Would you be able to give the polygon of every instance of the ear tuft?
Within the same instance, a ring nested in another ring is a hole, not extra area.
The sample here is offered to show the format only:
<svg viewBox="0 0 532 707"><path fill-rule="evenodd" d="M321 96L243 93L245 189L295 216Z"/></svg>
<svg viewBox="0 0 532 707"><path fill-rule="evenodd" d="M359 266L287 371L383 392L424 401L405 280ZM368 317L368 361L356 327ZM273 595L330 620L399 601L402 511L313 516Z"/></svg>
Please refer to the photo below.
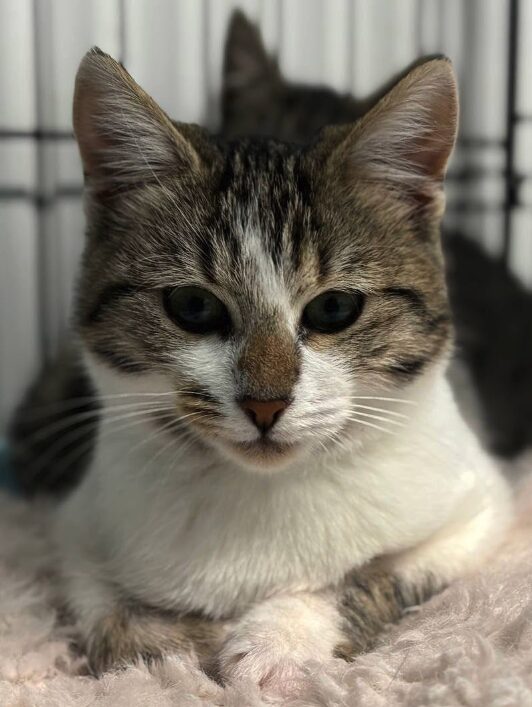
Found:
<svg viewBox="0 0 532 707"><path fill-rule="evenodd" d="M121 185L161 178L164 174L199 168L199 158L191 144L182 136L165 113L136 83L122 66L95 46L83 58L76 77L73 112L74 131L77 139L87 179L92 187L104 190Z"/></svg>
<svg viewBox="0 0 532 707"><path fill-rule="evenodd" d="M449 60L441 58L431 60L419 65L389 91L366 116L359 121L335 152L335 159L340 159L347 168L350 179L360 179L382 183L406 197L412 197L411 203L428 204L441 193L441 187L447 164L455 143L458 118L458 106L457 85L453 69Z"/></svg>

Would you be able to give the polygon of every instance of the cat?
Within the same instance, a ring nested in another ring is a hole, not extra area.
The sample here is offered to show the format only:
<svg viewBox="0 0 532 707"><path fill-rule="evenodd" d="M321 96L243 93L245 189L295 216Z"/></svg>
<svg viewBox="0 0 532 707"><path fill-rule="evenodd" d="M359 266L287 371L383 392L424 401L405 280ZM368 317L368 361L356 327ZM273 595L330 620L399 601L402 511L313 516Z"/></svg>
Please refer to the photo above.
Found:
<svg viewBox="0 0 532 707"><path fill-rule="evenodd" d="M87 233L77 292L75 328L88 378L97 395L100 417L93 456L79 484L56 505L52 529L68 610L75 616L92 671L98 673L137 659L195 650L202 664L223 681L248 677L262 687L285 693L309 661L341 656L348 659L373 643L380 629L411 606L484 560L496 546L512 516L511 496L505 481L460 416L445 376L451 350L452 332L439 233L443 207L442 181L455 138L458 106L454 73L447 59L431 60L415 68L357 123L329 128L308 148L260 138L225 141L194 125L173 122L116 61L96 48L82 59L75 85L74 128L84 168Z"/></svg>
<svg viewBox="0 0 532 707"><path fill-rule="evenodd" d="M532 296L508 270L504 263L491 257L474 241L456 232L444 232L443 244L448 268L447 277L456 333L456 349L455 366L465 365L479 402L473 409L471 418L480 413L481 423L479 432L491 452L502 457L513 458L532 445L532 368L529 361L532 348ZM227 35L224 58L222 96L222 133L230 137L249 135L264 135L299 144L309 144L323 126L352 122L363 116L396 82L396 77L363 101L348 94L341 94L326 86L314 86L286 81L276 61L265 49L259 30L239 9L231 18ZM463 395L463 377L459 376L456 394Z"/></svg>

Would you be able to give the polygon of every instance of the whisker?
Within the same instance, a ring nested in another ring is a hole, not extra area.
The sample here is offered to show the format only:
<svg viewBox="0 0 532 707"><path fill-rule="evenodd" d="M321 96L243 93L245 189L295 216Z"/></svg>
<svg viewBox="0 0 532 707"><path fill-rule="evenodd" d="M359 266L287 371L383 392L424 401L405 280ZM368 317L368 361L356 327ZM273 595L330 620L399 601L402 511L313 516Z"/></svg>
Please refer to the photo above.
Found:
<svg viewBox="0 0 532 707"><path fill-rule="evenodd" d="M59 439L45 451L46 453L37 458L30 468L35 470L38 476L42 470L43 472L47 463L53 462L54 459L59 459L60 452L78 439L83 438L89 432L90 426L88 422L83 427L75 429ZM110 430L106 429L103 434L99 429L97 433L100 440L106 437L111 433L114 434L125 429L135 424L130 422L131 418L140 417L142 418L136 422L141 423L147 420L143 417L146 413L146 410L138 411L139 410L123 415L118 415L114 417L102 420L98 423L104 426L117 424L127 419L127 424L118 428L114 427ZM168 414L168 410L164 409L156 411L149 411L151 415L162 416ZM91 447L96 444L96 440L91 439L84 447L83 451L90 450ZM76 448L75 452L78 452L80 448ZM72 460L68 457L69 464ZM78 454L82 457L82 451ZM62 468L67 468L64 464Z"/></svg>
<svg viewBox="0 0 532 707"><path fill-rule="evenodd" d="M177 389L171 391L159 393L152 392L134 393L120 393L116 394L87 396L74 398L69 398L64 402L57 402L40 405L32 406L31 412L24 413L26 418L39 417L51 411L61 411L66 410L90 403L99 404L103 402L124 399L153 397L154 398L169 396L178 396L181 394L202 396L202 394L195 390L183 389Z"/></svg>
<svg viewBox="0 0 532 707"><path fill-rule="evenodd" d="M125 417L121 416L115 419L109 419L105 421L103 432L99 427L97 434L97 439L92 439L85 443L78 446L69 454L65 457L60 456L61 451L70 445L68 444L84 435L69 435L69 439L62 438L63 444L56 450L57 454L53 455L50 460L50 454L46 455L46 459L42 459L43 455L35 461L40 462L37 472L37 477L45 471L43 464L47 461L53 462L54 457L62 461L54 470L51 475L52 480L68 469L69 465L82 457L84 453L88 453L100 441L125 430L141 424L148 420L142 418L131 421L129 415L125 425L115 426L119 423L124 421ZM167 411L163 411L156 413L151 413L152 416L163 416L167 415ZM30 468L35 467L35 462ZM80 432L80 430L75 430L75 432Z"/></svg>
<svg viewBox="0 0 532 707"><path fill-rule="evenodd" d="M418 405L417 401L410 400L399 398L392 397L374 396L363 395L363 396L353 395L349 397L354 400L373 400L391 402L395 402L405 404Z"/></svg>
<svg viewBox="0 0 532 707"><path fill-rule="evenodd" d="M387 418L387 417L370 413L359 411L353 410L350 416L351 420L355 416L359 416L385 422L392 425L403 427L405 426L403 423L397 420Z"/></svg>
<svg viewBox="0 0 532 707"><path fill-rule="evenodd" d="M113 413L135 409L144 412L148 412L152 410L162 409L159 402L132 403L125 403L121 405L113 406L103 409L89 410L73 414L49 424L41 428L27 438L29 442L42 440L55 433L67 429L81 421L88 420L92 418L100 419L104 419L108 413ZM172 410L174 406L168 406L164 409Z"/></svg>
<svg viewBox="0 0 532 707"><path fill-rule="evenodd" d="M341 450L344 451L348 450L348 446L344 440L340 438L341 430L337 430L335 431L331 431L326 434L325 440L330 443L331 443L331 447L329 448L323 443L322 445L326 453L330 453L333 451Z"/></svg>
<svg viewBox="0 0 532 707"><path fill-rule="evenodd" d="M163 445L161 449L147 461L140 471L141 474L159 458L165 452L179 441L174 437L172 437L167 444ZM161 433L152 437L149 441L152 441L157 438L162 434L177 425L177 421L172 421L172 423L159 431Z"/></svg>
<svg viewBox="0 0 532 707"><path fill-rule="evenodd" d="M355 417L350 420L359 424L367 426L392 435L396 434L395 430L391 430L366 420L360 419Z"/></svg>
<svg viewBox="0 0 532 707"><path fill-rule="evenodd" d="M63 464L59 465L57 472L52 477L56 477L65 471L71 463L91 449L92 442L77 449L71 454L63 460ZM99 439L104 439L110 436L131 428L144 422L145 422L144 418L132 422L128 422L118 428L114 427L114 428L104 430L103 434L100 434ZM147 441L159 435L153 435L147 439L143 438L141 445L146 441ZM128 455L135 450L135 446L127 452ZM162 416L166 414L166 411L158 414Z"/></svg>
<svg viewBox="0 0 532 707"><path fill-rule="evenodd" d="M409 416L405 414L384 408L374 407L362 404L354 404L353 407L358 409L362 409L369 410L374 412L383 413L397 417L405 419L409 419Z"/></svg>
<svg viewBox="0 0 532 707"><path fill-rule="evenodd" d="M156 433L144 439L138 444L128 451L128 456L135 451L138 452L144 445L157 439L168 431L179 426L183 419L192 417L202 414L195 412L171 420L167 423L161 426L156 432ZM144 466L141 470L141 473L152 463L154 459L158 457L162 450L158 450L160 451L148 462ZM166 445L162 448L165 449L171 445ZM171 442L175 441L173 437L170 441Z"/></svg>
<svg viewBox="0 0 532 707"><path fill-rule="evenodd" d="M98 439L102 440L146 421L151 417L165 417L172 408L163 408L155 411L149 410L136 411L127 415L122 415L111 418L104 418L103 423L105 427L111 427L98 432ZM43 472L47 462L59 457L59 452L78 438L83 436L87 431L86 427L81 430L77 429L65 437L58 440L58 444L51 447L46 455L42 455L30 468L35 468L35 473L37 477ZM73 453L64 458L53 478L57 477L74 461L79 458L94 445L95 441L91 439L88 443L76 448ZM182 420L201 413L192 413L175 418L158 430L156 434L142 439L140 444L128 450L128 454L138 450L144 443L154 439L168 429L179 424ZM115 424L127 420L126 424L117 428ZM138 420L129 421L133 417L142 417ZM141 416L146 415L146 419Z"/></svg>

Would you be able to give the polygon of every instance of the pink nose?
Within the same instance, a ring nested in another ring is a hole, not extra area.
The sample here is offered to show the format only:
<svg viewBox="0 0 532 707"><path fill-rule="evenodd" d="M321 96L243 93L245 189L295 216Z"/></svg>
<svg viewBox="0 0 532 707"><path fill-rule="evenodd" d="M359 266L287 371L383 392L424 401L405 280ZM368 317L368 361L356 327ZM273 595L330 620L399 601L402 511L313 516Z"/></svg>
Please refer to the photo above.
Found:
<svg viewBox="0 0 532 707"><path fill-rule="evenodd" d="M264 433L271 429L285 410L289 403L284 400L276 400L262 401L250 399L241 401L240 406L259 430Z"/></svg>

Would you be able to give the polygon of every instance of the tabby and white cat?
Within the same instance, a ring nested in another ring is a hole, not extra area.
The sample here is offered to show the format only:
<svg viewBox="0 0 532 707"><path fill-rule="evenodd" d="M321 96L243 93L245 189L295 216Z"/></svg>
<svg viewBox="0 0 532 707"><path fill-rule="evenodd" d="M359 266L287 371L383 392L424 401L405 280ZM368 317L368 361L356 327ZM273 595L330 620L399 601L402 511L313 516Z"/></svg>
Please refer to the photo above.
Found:
<svg viewBox="0 0 532 707"><path fill-rule="evenodd" d="M85 56L76 80L74 124L86 175L87 242L78 289L77 326L86 367L100 399L101 419L93 460L80 485L58 505L54 532L69 606L77 618L95 672L141 656L151 657L194 647L223 679L245 676L283 691L308 660L351 655L371 642L378 627L399 616L403 607L481 562L500 538L512 513L508 488L459 415L444 375L451 345L451 329L439 237L443 205L442 182L457 124L457 93L452 67L446 60L433 60L412 71L359 123L328 129L311 148L298 148L267 139L221 142L196 126L173 123L117 62L97 49ZM117 428L116 413L136 418Z"/></svg>

